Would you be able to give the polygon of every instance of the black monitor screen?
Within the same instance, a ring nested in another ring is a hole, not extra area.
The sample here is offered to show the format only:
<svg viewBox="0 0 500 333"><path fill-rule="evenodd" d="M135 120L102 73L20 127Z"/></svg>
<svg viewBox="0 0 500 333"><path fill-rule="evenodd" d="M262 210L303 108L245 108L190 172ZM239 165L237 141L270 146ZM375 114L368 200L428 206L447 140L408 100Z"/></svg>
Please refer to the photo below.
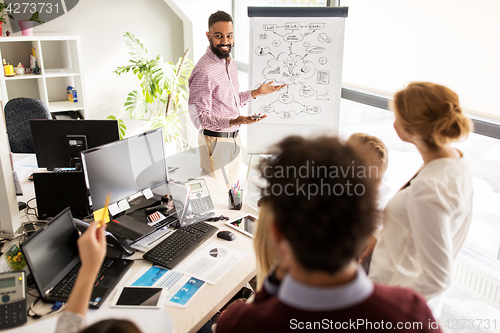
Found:
<svg viewBox="0 0 500 333"><path fill-rule="evenodd" d="M163 141L163 134L162 129L156 129L142 134L82 152L82 162L86 183L89 190L94 211L104 207L107 194L111 192L110 203L116 202L126 198L147 188L152 188L167 181L167 173Z"/></svg>
<svg viewBox="0 0 500 333"><path fill-rule="evenodd" d="M30 271L33 275L39 291L45 295L46 291L56 285L79 261L77 242L79 236L70 211L68 207L51 222L21 245L21 249L28 263Z"/></svg>
<svg viewBox="0 0 500 333"><path fill-rule="evenodd" d="M51 168L72 167L70 153L67 135L86 136L87 149L93 148L102 145L119 140L119 135L118 122L115 120L30 120L32 135L37 159L38 167Z"/></svg>

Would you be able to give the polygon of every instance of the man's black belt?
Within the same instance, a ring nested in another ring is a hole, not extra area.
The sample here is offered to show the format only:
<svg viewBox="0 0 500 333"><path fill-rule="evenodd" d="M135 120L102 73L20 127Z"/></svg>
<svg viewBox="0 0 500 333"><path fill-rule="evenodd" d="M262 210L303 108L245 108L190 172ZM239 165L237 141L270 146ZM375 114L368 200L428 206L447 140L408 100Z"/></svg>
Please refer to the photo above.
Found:
<svg viewBox="0 0 500 333"><path fill-rule="evenodd" d="M216 132L205 129L202 131L204 135L215 137L230 138L236 138L238 135L239 130L232 132Z"/></svg>

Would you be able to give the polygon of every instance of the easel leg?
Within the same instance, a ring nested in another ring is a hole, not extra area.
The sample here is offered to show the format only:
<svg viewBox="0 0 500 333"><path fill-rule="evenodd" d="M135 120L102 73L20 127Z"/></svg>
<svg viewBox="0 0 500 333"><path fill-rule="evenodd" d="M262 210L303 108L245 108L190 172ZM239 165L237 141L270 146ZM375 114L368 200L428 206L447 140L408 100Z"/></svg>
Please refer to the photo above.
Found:
<svg viewBox="0 0 500 333"><path fill-rule="evenodd" d="M250 157L248 166L246 176L244 188L243 195L243 199L244 199L247 193L248 185L249 175L252 165L252 160L253 154L251 154Z"/></svg>

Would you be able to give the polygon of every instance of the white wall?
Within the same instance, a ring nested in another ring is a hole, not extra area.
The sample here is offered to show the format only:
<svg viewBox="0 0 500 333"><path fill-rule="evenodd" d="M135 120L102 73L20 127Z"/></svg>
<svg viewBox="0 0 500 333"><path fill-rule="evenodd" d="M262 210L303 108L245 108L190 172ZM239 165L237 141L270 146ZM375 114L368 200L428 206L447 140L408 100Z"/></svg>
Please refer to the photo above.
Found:
<svg viewBox="0 0 500 333"><path fill-rule="evenodd" d="M345 37L343 77L344 84L352 85L385 92L391 95L412 81L430 81L446 85L458 94L462 102L462 106L473 111L494 114L500 119L500 101L497 97L500 90L500 43L498 43L500 2L495 0L479 0L475 1L461 0L341 0L340 5L349 7Z"/></svg>
<svg viewBox="0 0 500 333"><path fill-rule="evenodd" d="M205 52L209 43L205 34L208 29L208 19L210 15L218 10L222 10L230 14L232 13L232 0L164 0L168 5L178 16L183 21L184 37L184 47L191 50L189 57L196 63ZM188 114L183 114L179 117L184 125L182 135L189 145L195 147L197 146L197 132L192 123Z"/></svg>
<svg viewBox="0 0 500 333"><path fill-rule="evenodd" d="M205 53L208 42L205 32L208 31L208 19L211 14L219 10L232 14L232 0L164 0L184 22L185 30L191 30L192 34L185 37L185 43L192 42L190 58L197 62L201 56Z"/></svg>
<svg viewBox="0 0 500 333"><path fill-rule="evenodd" d="M34 34L42 35L47 33L80 35L82 42L84 77L86 90L86 98L90 119L103 119L112 114L125 118L123 105L129 92L140 88L139 81L134 75L129 73L119 77L112 72L119 66L128 64L129 56L123 36L125 32L132 32L143 44L148 50L151 56L163 55L164 59L174 63L184 54L182 22L163 0L83 0L78 3L76 7L59 18L34 28Z"/></svg>

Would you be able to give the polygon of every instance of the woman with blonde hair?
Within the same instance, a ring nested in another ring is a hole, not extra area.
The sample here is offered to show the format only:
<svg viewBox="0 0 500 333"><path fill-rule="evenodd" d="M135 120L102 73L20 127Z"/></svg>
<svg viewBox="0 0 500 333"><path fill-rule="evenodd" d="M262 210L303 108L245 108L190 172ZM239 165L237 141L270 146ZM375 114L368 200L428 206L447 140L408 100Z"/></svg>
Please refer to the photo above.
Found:
<svg viewBox="0 0 500 333"><path fill-rule="evenodd" d="M274 244L272 242L270 234L270 225L273 218L273 214L268 204L267 205L264 200L260 205L260 209L259 216L255 232L254 246L257 262L257 291L261 289L264 281L268 275L278 258Z"/></svg>
<svg viewBox="0 0 500 333"><path fill-rule="evenodd" d="M472 213L472 176L467 162L460 151L452 147L451 143L467 136L472 127L471 121L463 115L457 94L442 85L425 82L413 82L404 89L395 94L392 106L396 116L394 127L399 137L404 141L415 145L422 157L424 164L416 174L388 203L384 213L382 233L373 253L370 269L370 276L374 281L391 285L412 288L424 295L437 320L441 311L444 291L451 283L451 275L454 261L465 240L470 225Z"/></svg>

